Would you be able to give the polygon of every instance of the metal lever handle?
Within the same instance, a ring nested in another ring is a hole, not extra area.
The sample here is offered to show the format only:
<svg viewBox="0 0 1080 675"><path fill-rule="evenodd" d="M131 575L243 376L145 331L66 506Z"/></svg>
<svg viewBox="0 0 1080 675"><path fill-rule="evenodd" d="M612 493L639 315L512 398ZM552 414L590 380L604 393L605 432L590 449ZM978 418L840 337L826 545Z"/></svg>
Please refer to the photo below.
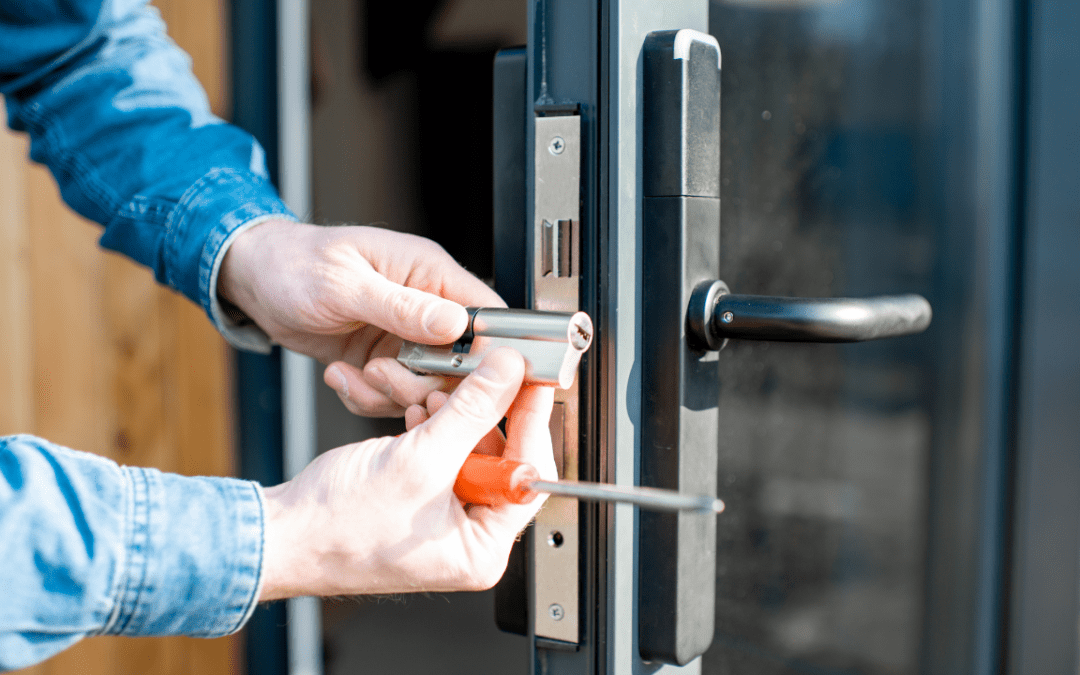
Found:
<svg viewBox="0 0 1080 675"><path fill-rule="evenodd" d="M929 326L933 314L929 302L921 296L912 294L855 299L849 298L795 298L730 294L724 282L714 281L700 284L692 294L687 319L688 340L699 349L719 349L727 338L774 341L805 342L855 342L920 333Z"/></svg>

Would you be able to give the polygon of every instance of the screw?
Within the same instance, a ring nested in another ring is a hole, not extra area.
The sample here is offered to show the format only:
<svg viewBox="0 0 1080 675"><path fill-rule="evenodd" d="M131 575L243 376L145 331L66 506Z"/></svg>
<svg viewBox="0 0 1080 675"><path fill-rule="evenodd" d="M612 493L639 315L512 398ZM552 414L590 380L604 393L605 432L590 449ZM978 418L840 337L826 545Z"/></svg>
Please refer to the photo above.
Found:
<svg viewBox="0 0 1080 675"><path fill-rule="evenodd" d="M731 323L733 320L733 312L727 311L722 314L721 319L722 323Z"/></svg>
<svg viewBox="0 0 1080 675"><path fill-rule="evenodd" d="M549 152L554 155L559 155L565 150L565 142L563 138L556 136L549 142Z"/></svg>
<svg viewBox="0 0 1080 675"><path fill-rule="evenodd" d="M463 362L463 357L460 355L455 355L451 361L451 365L456 368L461 366Z"/></svg>
<svg viewBox="0 0 1080 675"><path fill-rule="evenodd" d="M549 606L549 614L550 618L556 621L560 621L564 616L564 608L559 604L555 603Z"/></svg>

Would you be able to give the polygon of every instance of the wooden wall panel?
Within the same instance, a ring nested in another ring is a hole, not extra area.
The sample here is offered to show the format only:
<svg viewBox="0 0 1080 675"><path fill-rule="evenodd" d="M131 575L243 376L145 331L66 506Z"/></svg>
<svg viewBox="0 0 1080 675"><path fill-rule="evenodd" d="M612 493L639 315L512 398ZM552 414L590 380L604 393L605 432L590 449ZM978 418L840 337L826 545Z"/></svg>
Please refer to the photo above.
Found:
<svg viewBox="0 0 1080 675"><path fill-rule="evenodd" d="M107 456L123 464L145 466L191 475L230 475L234 470L228 348L198 307L154 283L151 272L97 246L101 228L78 217L60 201L56 186L46 170L29 162L26 138L0 129L0 311L5 318L5 330L0 332L0 434L32 433L71 447ZM92 638L25 672L37 675L199 674L222 675L239 672L237 638L206 640L183 638ZM225 0L158 0L158 4L176 42L192 55L194 70L206 88L214 110L222 115L227 109Z"/></svg>
<svg viewBox="0 0 1080 675"><path fill-rule="evenodd" d="M0 436L32 428L33 424L32 370L30 255L26 177L24 166L29 143L11 133L0 134L0 311L5 318L7 330L0 331Z"/></svg>

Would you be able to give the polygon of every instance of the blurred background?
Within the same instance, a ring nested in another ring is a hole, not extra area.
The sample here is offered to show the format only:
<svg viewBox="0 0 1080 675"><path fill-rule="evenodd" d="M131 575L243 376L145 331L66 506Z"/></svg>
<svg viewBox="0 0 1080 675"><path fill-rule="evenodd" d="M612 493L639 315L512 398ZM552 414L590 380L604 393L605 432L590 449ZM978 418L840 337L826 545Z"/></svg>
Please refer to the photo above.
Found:
<svg viewBox="0 0 1080 675"><path fill-rule="evenodd" d="M229 349L197 305L155 284L150 271L96 245L102 228L77 216L61 202L55 183L46 168L30 163L28 138L0 126L0 309L5 323L0 335L0 434L31 433L67 446L107 456L122 464L153 467L189 475L233 475L240 469L235 450L235 410ZM35 674L240 673L243 662L243 640L235 636L217 640L182 638L136 640L108 637L86 640L41 665L22 671ZM192 55L194 71L207 90L212 107L218 115L229 116L228 6L219 0L159 0L156 4L168 24L171 36Z"/></svg>
<svg viewBox="0 0 1080 675"><path fill-rule="evenodd" d="M1079 330L1080 213L1066 186L1076 185L1078 140L1076 81L1078 11L1072 3L1029 0L712 0L708 24L723 50L721 277L737 292L789 296L850 296L917 291L932 301L935 321L924 335L853 346L732 342L721 355L720 493L729 509L718 521L717 634L701 668L708 675L1076 672L1078 668L1033 669L1043 644L1077 654L1080 368L1072 345ZM283 480L281 359L230 353L196 308L153 286L149 273L96 248L97 230L66 211L45 171L27 164L25 138L0 133L0 291L11 329L0 334L0 384L10 395L0 410L0 433L27 431L117 460L191 474L234 473L270 484ZM496 50L528 41L527 3L507 0L310 0L310 213L313 222L377 224L434 238L482 279L492 277L491 64ZM527 640L494 628L492 593L322 600L317 655L325 673L526 673L531 657ZM191 55L216 110L259 136L278 176L277 19L274 3L260 0L157 0L174 37ZM288 615L281 603L260 608L243 636L219 641L90 639L36 669L34 673L289 673ZM399 431L401 422L354 418L312 368L316 450Z"/></svg>

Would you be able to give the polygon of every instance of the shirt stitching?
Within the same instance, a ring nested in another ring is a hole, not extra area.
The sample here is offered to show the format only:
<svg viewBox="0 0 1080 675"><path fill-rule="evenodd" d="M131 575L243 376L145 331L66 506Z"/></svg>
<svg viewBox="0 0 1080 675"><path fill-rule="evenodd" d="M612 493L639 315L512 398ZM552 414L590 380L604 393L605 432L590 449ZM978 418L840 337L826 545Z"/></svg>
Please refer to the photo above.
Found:
<svg viewBox="0 0 1080 675"><path fill-rule="evenodd" d="M129 470L121 467L120 472L124 485L122 507L120 511L122 522L122 536L116 568L117 572L109 590L109 597L114 598L113 607L104 625L96 634L109 634L119 619L123 609L123 594L126 588L128 577L129 552L128 548L130 539L133 535L134 486Z"/></svg>
<svg viewBox="0 0 1080 675"><path fill-rule="evenodd" d="M257 564L254 570L255 581L250 592L250 596L243 605L236 621L227 632L231 634L239 630L247 621L258 602L263 583L263 564L265 552L265 523L262 494L258 484L249 483L237 489L243 489L242 498L244 505L250 508L251 504L251 495L246 491L250 488L255 494L254 505L257 510L258 529L258 547ZM251 516L246 507L240 518L242 530L250 526ZM245 578L251 570L245 566L244 574Z"/></svg>
<svg viewBox="0 0 1080 675"><path fill-rule="evenodd" d="M136 576L134 569L129 569L128 583L125 595L125 616L121 625L116 629L116 634L124 634L139 608L146 578L149 555L148 546L148 538L151 525L150 518L149 482L146 469L132 468L140 477L138 484L142 488L136 490L136 507L133 522L134 537L132 547L131 565L140 567Z"/></svg>

